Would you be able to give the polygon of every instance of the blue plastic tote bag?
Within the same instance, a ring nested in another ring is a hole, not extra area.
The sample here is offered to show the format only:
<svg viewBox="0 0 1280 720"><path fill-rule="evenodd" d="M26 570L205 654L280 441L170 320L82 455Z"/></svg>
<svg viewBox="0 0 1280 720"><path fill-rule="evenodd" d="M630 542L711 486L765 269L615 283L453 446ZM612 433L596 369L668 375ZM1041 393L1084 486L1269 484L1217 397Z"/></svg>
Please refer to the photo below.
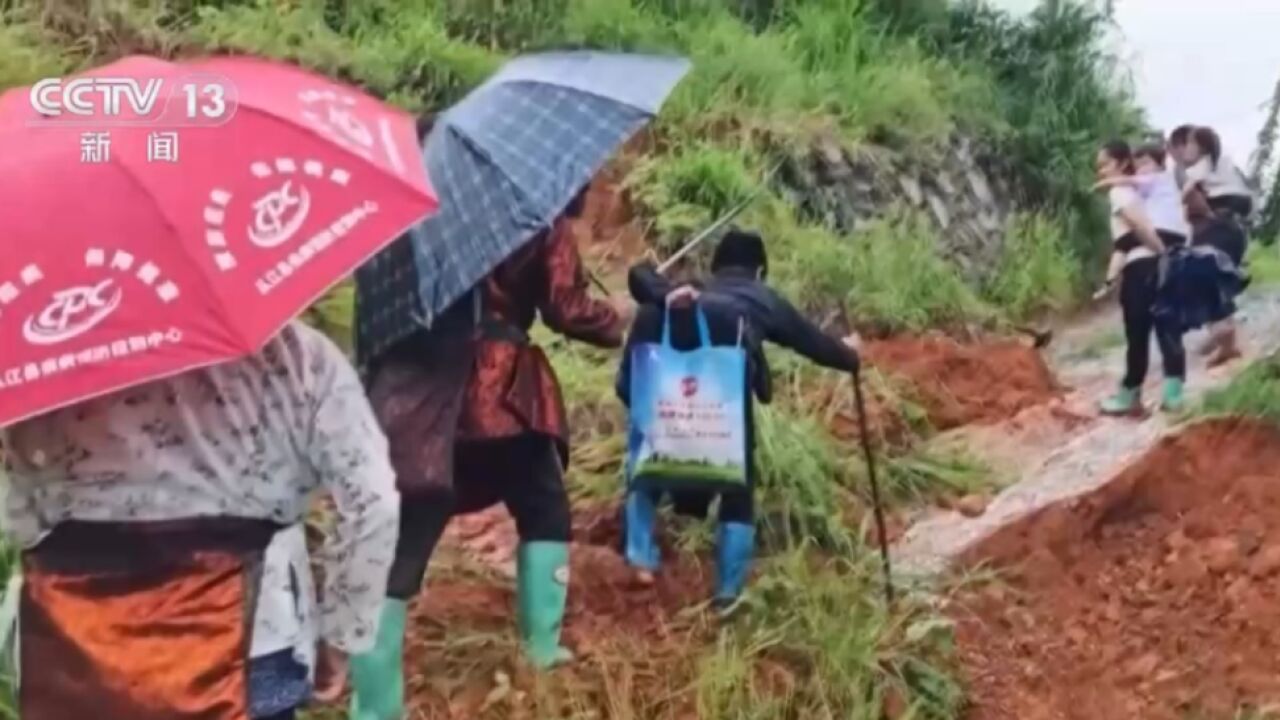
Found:
<svg viewBox="0 0 1280 720"><path fill-rule="evenodd" d="M631 356L630 423L627 474L632 486L656 490L694 489L719 492L747 486L746 409L745 394L747 355L741 346L712 346L706 316L700 307L695 311L701 347L690 351L675 350L670 343L671 314L667 310L661 342L635 345Z"/></svg>

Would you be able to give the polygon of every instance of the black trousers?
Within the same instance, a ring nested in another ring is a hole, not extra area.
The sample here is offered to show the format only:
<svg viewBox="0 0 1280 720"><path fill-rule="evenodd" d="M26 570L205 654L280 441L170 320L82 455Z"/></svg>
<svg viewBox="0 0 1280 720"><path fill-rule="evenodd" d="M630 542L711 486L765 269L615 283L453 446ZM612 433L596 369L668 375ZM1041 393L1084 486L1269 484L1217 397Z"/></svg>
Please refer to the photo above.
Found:
<svg viewBox="0 0 1280 720"><path fill-rule="evenodd" d="M1240 220L1248 218L1252 211L1252 197L1240 195L1224 195L1207 199L1210 208L1220 215L1234 216Z"/></svg>
<svg viewBox="0 0 1280 720"><path fill-rule="evenodd" d="M418 594L432 554L450 518L455 515L477 512L502 501L514 519L521 542L544 541L569 542L571 535L571 514L559 455L552 439L543 435L528 434L505 439L458 443L455 455L455 474L452 493L417 497L402 494L399 538L388 584L388 597L409 601Z"/></svg>
<svg viewBox="0 0 1280 720"><path fill-rule="evenodd" d="M689 517L704 518L708 515L712 500L719 494L720 500L718 518L721 523L729 523L752 524L754 520L754 507L753 492L747 489L723 493L688 491L678 491L670 493L674 510L677 514ZM657 496L654 501L661 500Z"/></svg>
<svg viewBox="0 0 1280 720"><path fill-rule="evenodd" d="M1140 388L1149 369L1151 336L1153 332L1160 349L1166 378L1184 379L1186 374L1186 360L1181 333L1157 321L1153 311L1160 283L1159 258L1152 257L1136 260L1125 266L1122 276L1120 298L1127 344L1126 369L1123 386L1130 389Z"/></svg>

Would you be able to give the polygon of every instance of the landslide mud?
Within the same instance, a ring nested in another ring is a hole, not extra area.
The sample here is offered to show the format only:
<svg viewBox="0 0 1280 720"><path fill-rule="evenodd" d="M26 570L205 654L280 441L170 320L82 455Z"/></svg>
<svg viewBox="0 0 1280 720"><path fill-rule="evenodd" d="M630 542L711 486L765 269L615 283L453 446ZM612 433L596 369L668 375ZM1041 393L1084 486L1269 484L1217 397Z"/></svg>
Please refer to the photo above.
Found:
<svg viewBox="0 0 1280 720"><path fill-rule="evenodd" d="M868 363L890 376L906 381L911 398L921 404L934 430L944 431L965 425L999 422L1012 417L1024 409L1046 402L1060 394L1060 388L1039 352L1024 342L1001 340L973 343L962 343L944 336L904 336L868 343L866 354Z"/></svg>
<svg viewBox="0 0 1280 720"><path fill-rule="evenodd" d="M1233 719L1241 708L1263 706L1280 698L1280 431L1261 423L1235 420L1203 423L1165 440L1105 486L1077 500L1050 506L998 531L962 558L969 569L982 564L1001 572L1003 581L964 593L953 608L959 651L971 698L969 720L1181 720L1188 717Z"/></svg>

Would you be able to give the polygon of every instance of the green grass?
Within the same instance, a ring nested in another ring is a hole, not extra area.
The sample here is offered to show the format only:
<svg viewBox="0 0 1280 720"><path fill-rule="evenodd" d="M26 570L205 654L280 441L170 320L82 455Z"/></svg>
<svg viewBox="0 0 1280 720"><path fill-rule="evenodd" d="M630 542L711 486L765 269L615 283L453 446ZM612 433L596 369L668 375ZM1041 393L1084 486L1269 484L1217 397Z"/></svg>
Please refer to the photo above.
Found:
<svg viewBox="0 0 1280 720"><path fill-rule="evenodd" d="M1228 415L1255 418L1280 424L1280 356L1272 356L1255 362L1238 375L1226 387L1208 392L1200 406L1193 411L1193 415L1206 416Z"/></svg>
<svg viewBox="0 0 1280 720"><path fill-rule="evenodd" d="M787 545L794 546L810 536L827 540L841 537L847 532L843 520L845 509L856 503L856 495L850 482L851 457L813 417L771 406L757 406L757 454L758 480L757 495L763 517L777 520L766 520L767 532L784 537Z"/></svg>
<svg viewBox="0 0 1280 720"><path fill-rule="evenodd" d="M1063 310L1076 299L1082 287L1082 264L1065 238L1061 227L1044 216L1031 214L1015 217L1010 225L1004 253L995 271L988 280L984 289L986 297L995 305L1002 308L1013 318L1022 319L1038 313Z"/></svg>
<svg viewBox="0 0 1280 720"><path fill-rule="evenodd" d="M904 455L889 457L884 464L890 496L898 501L916 504L929 502L943 495L958 497L991 490L999 485L991 469L978 460L957 449L942 450L920 447Z"/></svg>
<svg viewBox="0 0 1280 720"><path fill-rule="evenodd" d="M788 717L879 720L887 693L899 695L914 718L957 718L963 694L943 668L951 641L950 627L910 597L891 612L883 604L883 589L875 556L864 548L854 557L816 561L801 548L771 559L749 593L743 611L700 662L697 685L699 717L769 720ZM761 666L780 668L769 683L762 682Z"/></svg>
<svg viewBox="0 0 1280 720"><path fill-rule="evenodd" d="M745 487L740 466L720 467L692 462L670 461L647 461L638 463L637 472L658 481L664 478L674 479L681 487L692 489L703 487L707 484L720 485L726 484L738 487Z"/></svg>
<svg viewBox="0 0 1280 720"><path fill-rule="evenodd" d="M1265 289L1280 284L1280 244L1265 245L1254 241L1250 246L1245 262L1247 270L1253 280L1249 291Z"/></svg>

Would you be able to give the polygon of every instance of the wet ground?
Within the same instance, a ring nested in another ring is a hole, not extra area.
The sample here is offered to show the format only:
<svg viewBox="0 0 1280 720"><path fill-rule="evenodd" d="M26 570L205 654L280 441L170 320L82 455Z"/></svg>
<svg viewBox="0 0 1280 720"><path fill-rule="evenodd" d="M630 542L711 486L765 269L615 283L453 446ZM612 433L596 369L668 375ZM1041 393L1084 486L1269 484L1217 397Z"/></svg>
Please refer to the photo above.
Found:
<svg viewBox="0 0 1280 720"><path fill-rule="evenodd" d="M1077 325L1059 331L1047 355L1054 374L1069 391L1056 401L1027 408L1002 423L962 427L935 440L939 445L959 444L1010 482L976 518L957 511L935 510L917 520L892 550L899 570L906 574L930 576L946 568L951 561L999 529L1043 507L1086 493L1103 485L1175 428L1178 419L1153 409L1159 397L1158 360L1154 362L1144 393L1150 412L1141 419L1101 417L1097 411L1098 403L1114 390L1123 365L1123 343L1118 334L1119 318L1113 310L1087 317ZM1280 349L1280 291L1253 293L1243 300L1239 321L1246 358L1209 371L1195 349L1203 340L1202 332L1188 336L1189 374L1186 399L1192 403L1206 391L1224 385L1250 361Z"/></svg>

